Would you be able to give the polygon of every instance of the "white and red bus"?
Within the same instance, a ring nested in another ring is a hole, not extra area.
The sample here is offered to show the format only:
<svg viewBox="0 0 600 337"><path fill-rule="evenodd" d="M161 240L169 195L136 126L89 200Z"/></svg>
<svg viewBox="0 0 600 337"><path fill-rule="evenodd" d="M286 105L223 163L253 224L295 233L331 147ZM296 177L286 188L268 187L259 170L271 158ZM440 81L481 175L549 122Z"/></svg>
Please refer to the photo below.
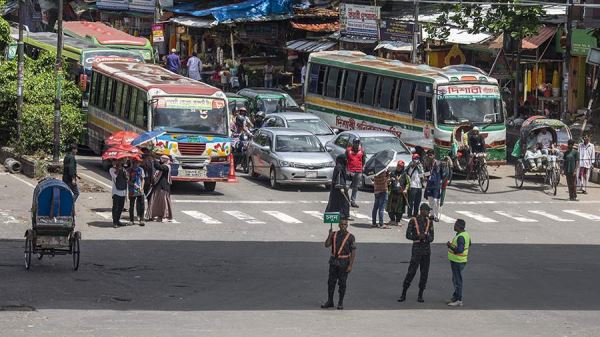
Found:
<svg viewBox="0 0 600 337"><path fill-rule="evenodd" d="M93 63L88 116L88 143L91 149L99 153L104 149L104 139L114 132L121 130L128 130L140 133L160 128L166 131L165 135L158 137L154 143L157 152L169 155L173 158L172 173L173 180L203 182L207 191L213 191L218 181L227 181L230 163L231 142L229 131L229 112L225 94L216 88L171 72L157 65L134 62L116 61L108 61Z"/></svg>

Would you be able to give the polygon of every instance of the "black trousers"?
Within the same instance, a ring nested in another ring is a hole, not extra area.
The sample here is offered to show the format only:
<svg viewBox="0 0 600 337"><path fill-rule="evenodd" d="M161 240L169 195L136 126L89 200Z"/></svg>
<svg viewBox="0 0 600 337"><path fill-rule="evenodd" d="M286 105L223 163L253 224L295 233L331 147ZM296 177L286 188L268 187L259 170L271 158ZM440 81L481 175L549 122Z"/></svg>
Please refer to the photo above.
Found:
<svg viewBox="0 0 600 337"><path fill-rule="evenodd" d="M133 222L134 220L134 209L137 210L137 215L141 221L144 217L144 207L145 209L144 200L144 196L140 195L141 196L130 196L129 209L130 221Z"/></svg>
<svg viewBox="0 0 600 337"><path fill-rule="evenodd" d="M408 269L408 271L404 280L403 287L406 289L408 289L416 274L417 271L420 267L420 274L419 289L424 290L426 286L428 278L428 274L430 265L430 254L426 254L418 253L413 252Z"/></svg>
<svg viewBox="0 0 600 337"><path fill-rule="evenodd" d="M409 200L407 216L410 217L416 217L418 214L422 197L422 188L410 188L409 191Z"/></svg>
<svg viewBox="0 0 600 337"><path fill-rule="evenodd" d="M124 208L125 202L125 196L120 196L113 194L112 197L113 202L112 207L112 215L113 225L119 225L119 222Z"/></svg>
<svg viewBox="0 0 600 337"><path fill-rule="evenodd" d="M336 283L338 284L339 303L343 303L343 301L346 289L346 283L348 275L347 269L348 265L347 263L335 264L330 262L329 268L328 287L328 301L333 303L333 299Z"/></svg>

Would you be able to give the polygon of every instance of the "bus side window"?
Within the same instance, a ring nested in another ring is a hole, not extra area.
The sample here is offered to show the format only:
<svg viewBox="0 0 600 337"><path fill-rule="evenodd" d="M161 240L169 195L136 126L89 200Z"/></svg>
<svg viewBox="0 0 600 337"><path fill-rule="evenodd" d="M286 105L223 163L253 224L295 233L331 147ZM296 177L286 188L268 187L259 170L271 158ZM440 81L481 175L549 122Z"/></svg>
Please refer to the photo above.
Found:
<svg viewBox="0 0 600 337"><path fill-rule="evenodd" d="M310 67L308 92L317 94L318 92L319 94L318 87L319 75L321 66L317 64L311 64Z"/></svg>
<svg viewBox="0 0 600 337"><path fill-rule="evenodd" d="M317 84L317 92L315 92L319 95L323 95L324 93L325 80L328 67L326 66L320 66L319 69Z"/></svg>
<svg viewBox="0 0 600 337"><path fill-rule="evenodd" d="M342 71L339 68L331 67L329 69L326 89L325 96L334 98L338 98L339 96L339 83L340 85Z"/></svg>
<svg viewBox="0 0 600 337"><path fill-rule="evenodd" d="M135 114L135 119L134 121L135 125L141 128L144 128L144 120L146 119L147 113L145 107L147 103L146 100L146 96L144 91L138 91L137 102L137 106Z"/></svg>
<svg viewBox="0 0 600 337"><path fill-rule="evenodd" d="M114 107L114 113L117 117L121 115L121 106L123 90L123 86L124 86L122 82L117 82L116 88L116 92L113 105Z"/></svg>
<svg viewBox="0 0 600 337"><path fill-rule="evenodd" d="M94 103L97 96L96 91L96 90L98 86L96 82L98 77L97 73L93 72L91 76L91 83L89 101L88 105L95 105L95 103Z"/></svg>
<svg viewBox="0 0 600 337"><path fill-rule="evenodd" d="M129 109L131 94L131 87L128 85L124 84L123 93L120 111L120 117L126 120L128 120L130 112L129 113Z"/></svg>
<svg viewBox="0 0 600 337"><path fill-rule="evenodd" d="M428 95L421 94L417 94L416 99L416 111L414 115L416 119L427 121L432 121L432 96Z"/></svg>
<svg viewBox="0 0 600 337"><path fill-rule="evenodd" d="M396 109L399 113L406 114L411 114L411 103L413 99L415 83L409 80L401 80L401 87L399 91L397 108Z"/></svg>
<svg viewBox="0 0 600 337"><path fill-rule="evenodd" d="M128 120L132 121L136 119L134 119L137 101L138 90L134 88L131 88L130 103L128 111Z"/></svg>
<svg viewBox="0 0 600 337"><path fill-rule="evenodd" d="M96 102L98 107L102 109L105 107L106 97L106 92L107 80L106 76L102 75L100 75L101 79L100 82L99 93L97 102Z"/></svg>
<svg viewBox="0 0 600 337"><path fill-rule="evenodd" d="M342 99L348 101L354 102L356 98L356 90L359 77L359 73L357 71L349 70L348 70L346 74L346 78L344 88L343 95Z"/></svg>
<svg viewBox="0 0 600 337"><path fill-rule="evenodd" d="M359 93L359 103L369 105L373 105L374 101L375 90L377 85L378 76L373 74L367 74L363 77Z"/></svg>
<svg viewBox="0 0 600 337"><path fill-rule="evenodd" d="M383 77L381 81L380 80L381 85L380 86L378 103L379 107L387 109L391 109L393 106L393 99L396 89L398 81L392 78L388 77Z"/></svg>

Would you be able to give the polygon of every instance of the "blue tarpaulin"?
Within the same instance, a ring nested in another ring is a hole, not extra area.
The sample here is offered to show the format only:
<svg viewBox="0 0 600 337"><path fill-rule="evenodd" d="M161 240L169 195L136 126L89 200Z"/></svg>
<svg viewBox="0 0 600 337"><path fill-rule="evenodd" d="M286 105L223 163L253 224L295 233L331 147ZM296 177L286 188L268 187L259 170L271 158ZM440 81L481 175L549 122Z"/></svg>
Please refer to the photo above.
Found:
<svg viewBox="0 0 600 337"><path fill-rule="evenodd" d="M284 15L292 13L292 6L293 0L248 0L240 3L225 5L196 11L194 3L177 6L168 9L174 13L200 17L212 15L218 22L233 21L244 19L250 20L275 15Z"/></svg>

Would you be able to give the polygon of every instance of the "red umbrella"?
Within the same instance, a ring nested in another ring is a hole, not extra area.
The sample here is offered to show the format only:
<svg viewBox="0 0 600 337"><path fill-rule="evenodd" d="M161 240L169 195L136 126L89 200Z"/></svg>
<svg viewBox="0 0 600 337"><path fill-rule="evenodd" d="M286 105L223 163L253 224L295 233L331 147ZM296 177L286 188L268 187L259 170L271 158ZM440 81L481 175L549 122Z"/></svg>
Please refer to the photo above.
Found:
<svg viewBox="0 0 600 337"><path fill-rule="evenodd" d="M122 144L115 146L108 149L102 154L102 159L107 160L129 158L133 159L138 160L140 159L141 153L140 149L134 146L126 144Z"/></svg>
<svg viewBox="0 0 600 337"><path fill-rule="evenodd" d="M105 144L108 146L115 146L121 144L129 144L140 135L136 133L131 131L119 131L112 134L105 140Z"/></svg>

